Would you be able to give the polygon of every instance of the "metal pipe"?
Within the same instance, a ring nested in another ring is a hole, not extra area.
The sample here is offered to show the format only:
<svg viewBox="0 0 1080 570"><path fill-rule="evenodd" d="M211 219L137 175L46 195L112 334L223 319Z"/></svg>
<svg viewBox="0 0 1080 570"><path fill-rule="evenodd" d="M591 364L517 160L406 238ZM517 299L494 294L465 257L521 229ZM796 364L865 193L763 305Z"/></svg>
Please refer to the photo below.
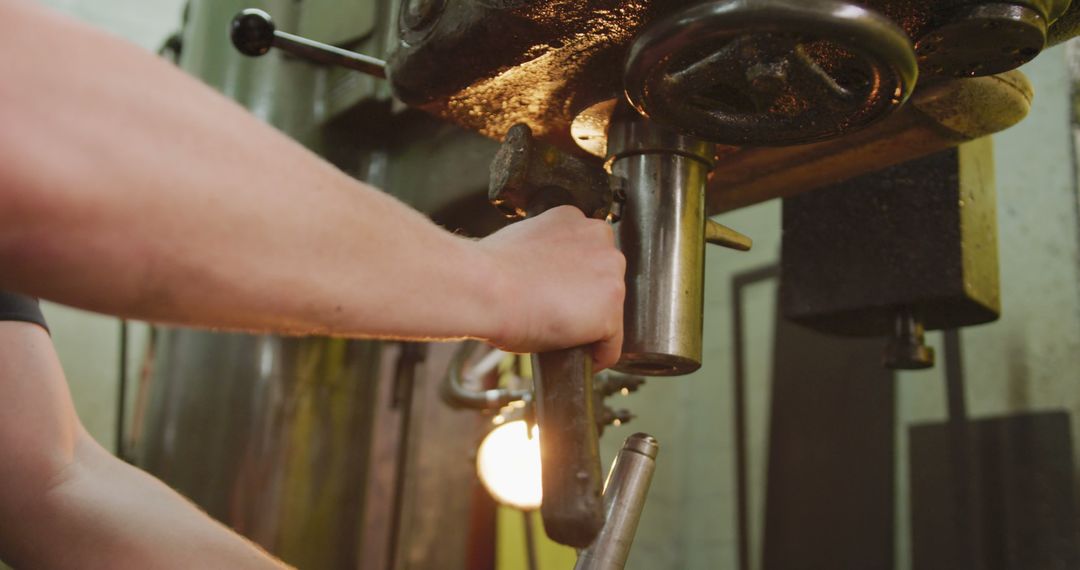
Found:
<svg viewBox="0 0 1080 570"><path fill-rule="evenodd" d="M666 129L630 111L622 113L616 110L609 133L609 159L613 174L626 180L626 203L617 230L619 246L627 260L623 356L615 369L622 372L652 376L670 376L688 374L700 367L702 350L705 229L706 225L704 193L715 150L714 145Z"/></svg>
<svg viewBox="0 0 1080 570"><path fill-rule="evenodd" d="M656 439L646 434L638 433L628 437L610 470L604 493L604 504L606 523L594 543L580 553L574 570L620 570L624 568L645 503L653 474L659 445Z"/></svg>
<svg viewBox="0 0 1080 570"><path fill-rule="evenodd" d="M445 401L453 407L486 410L497 410L515 401L532 400L532 390L514 390L502 388L485 390L475 390L465 387L463 380L469 375L464 370L466 364L480 343L468 341L464 343L451 360L442 388L442 394ZM474 370L488 371L493 369L505 353L495 350L488 354L475 366Z"/></svg>

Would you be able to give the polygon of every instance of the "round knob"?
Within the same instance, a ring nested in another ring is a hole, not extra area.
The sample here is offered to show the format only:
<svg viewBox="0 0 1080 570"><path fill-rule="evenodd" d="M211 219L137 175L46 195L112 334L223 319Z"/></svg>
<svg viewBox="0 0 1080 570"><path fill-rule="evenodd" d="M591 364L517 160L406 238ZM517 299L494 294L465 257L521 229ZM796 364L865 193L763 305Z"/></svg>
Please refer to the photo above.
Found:
<svg viewBox="0 0 1080 570"><path fill-rule="evenodd" d="M267 12L257 9L244 9L233 18L230 27L230 37L234 46L243 54L254 57L265 55L273 46L276 28L271 17Z"/></svg>

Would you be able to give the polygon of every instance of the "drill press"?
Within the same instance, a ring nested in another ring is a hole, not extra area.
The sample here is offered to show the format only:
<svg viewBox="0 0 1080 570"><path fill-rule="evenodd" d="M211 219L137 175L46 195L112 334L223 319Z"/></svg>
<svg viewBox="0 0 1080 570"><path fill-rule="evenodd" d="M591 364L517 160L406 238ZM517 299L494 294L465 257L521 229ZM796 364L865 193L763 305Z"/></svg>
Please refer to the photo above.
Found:
<svg viewBox="0 0 1080 570"><path fill-rule="evenodd" d="M1031 60L1047 45L1076 35L1079 11L1067 0L976 1L970 0L724 0L703 2L589 0L576 2L403 0L399 23L401 43L386 65L386 74L399 100L489 136L506 139L501 158L493 165L492 200L506 213L520 215L568 202L597 217L622 214L617 236L628 261L625 356L617 368L647 375L684 375L700 366L704 243L712 242L736 249L749 248L749 239L707 220L708 204L724 204L724 186L707 186L709 174L750 155L767 167L796 155L767 149L792 145L838 153L843 147L812 147L835 139L861 145L859 138L914 96L926 109L941 101L958 101L956 114L936 115L939 124L914 132L925 139L907 140L902 153L880 145L860 162L833 169L832 178L885 166L1007 127L1019 119L977 121L977 106L954 97L979 77L998 77L993 87L1003 99L1025 88L1014 76L995 76ZM602 524L594 424L586 399L590 361L580 350L537 357L539 392L553 396L538 418L551 450L545 454L545 525L553 538L572 545L589 544ZM909 123L894 124L878 138L913 136ZM298 43L279 36L270 44L296 51ZM924 100L915 84L921 72L926 86ZM793 191L772 189L773 197Z"/></svg>

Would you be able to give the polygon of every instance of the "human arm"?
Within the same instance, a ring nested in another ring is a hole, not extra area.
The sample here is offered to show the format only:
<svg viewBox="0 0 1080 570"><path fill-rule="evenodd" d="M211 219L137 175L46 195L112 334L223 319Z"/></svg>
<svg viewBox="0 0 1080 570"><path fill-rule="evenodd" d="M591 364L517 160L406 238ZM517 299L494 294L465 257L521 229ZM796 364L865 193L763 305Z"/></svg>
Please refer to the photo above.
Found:
<svg viewBox="0 0 1080 570"><path fill-rule="evenodd" d="M615 363L621 347L622 260L607 226L563 207L477 242L451 235L389 196L348 177L204 85L137 48L24 0L0 0L0 14L7 30L0 37L0 267L0 286L94 311L160 322L231 329L424 339L475 337L521 353L600 341L595 354L600 367Z"/></svg>
<svg viewBox="0 0 1080 570"><path fill-rule="evenodd" d="M23 322L0 322L0 400L6 403L0 418L0 547L0 558L18 568L50 569L83 568L87 570L137 568L176 569L205 568L278 569L286 566L208 516L161 482L112 456L89 436L77 418L64 377L47 333L39 326Z"/></svg>

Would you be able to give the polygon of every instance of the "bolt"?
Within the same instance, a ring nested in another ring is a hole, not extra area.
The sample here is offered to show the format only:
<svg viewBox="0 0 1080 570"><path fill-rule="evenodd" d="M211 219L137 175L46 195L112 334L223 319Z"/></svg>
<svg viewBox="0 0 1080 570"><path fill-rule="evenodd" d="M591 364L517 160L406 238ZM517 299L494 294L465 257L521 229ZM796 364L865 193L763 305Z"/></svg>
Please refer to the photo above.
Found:
<svg viewBox="0 0 1080 570"><path fill-rule="evenodd" d="M934 367L935 354L933 349L924 344L924 324L920 316L910 307L903 307L897 312L893 337L888 341L883 354L883 363L886 368L894 370L919 370Z"/></svg>

